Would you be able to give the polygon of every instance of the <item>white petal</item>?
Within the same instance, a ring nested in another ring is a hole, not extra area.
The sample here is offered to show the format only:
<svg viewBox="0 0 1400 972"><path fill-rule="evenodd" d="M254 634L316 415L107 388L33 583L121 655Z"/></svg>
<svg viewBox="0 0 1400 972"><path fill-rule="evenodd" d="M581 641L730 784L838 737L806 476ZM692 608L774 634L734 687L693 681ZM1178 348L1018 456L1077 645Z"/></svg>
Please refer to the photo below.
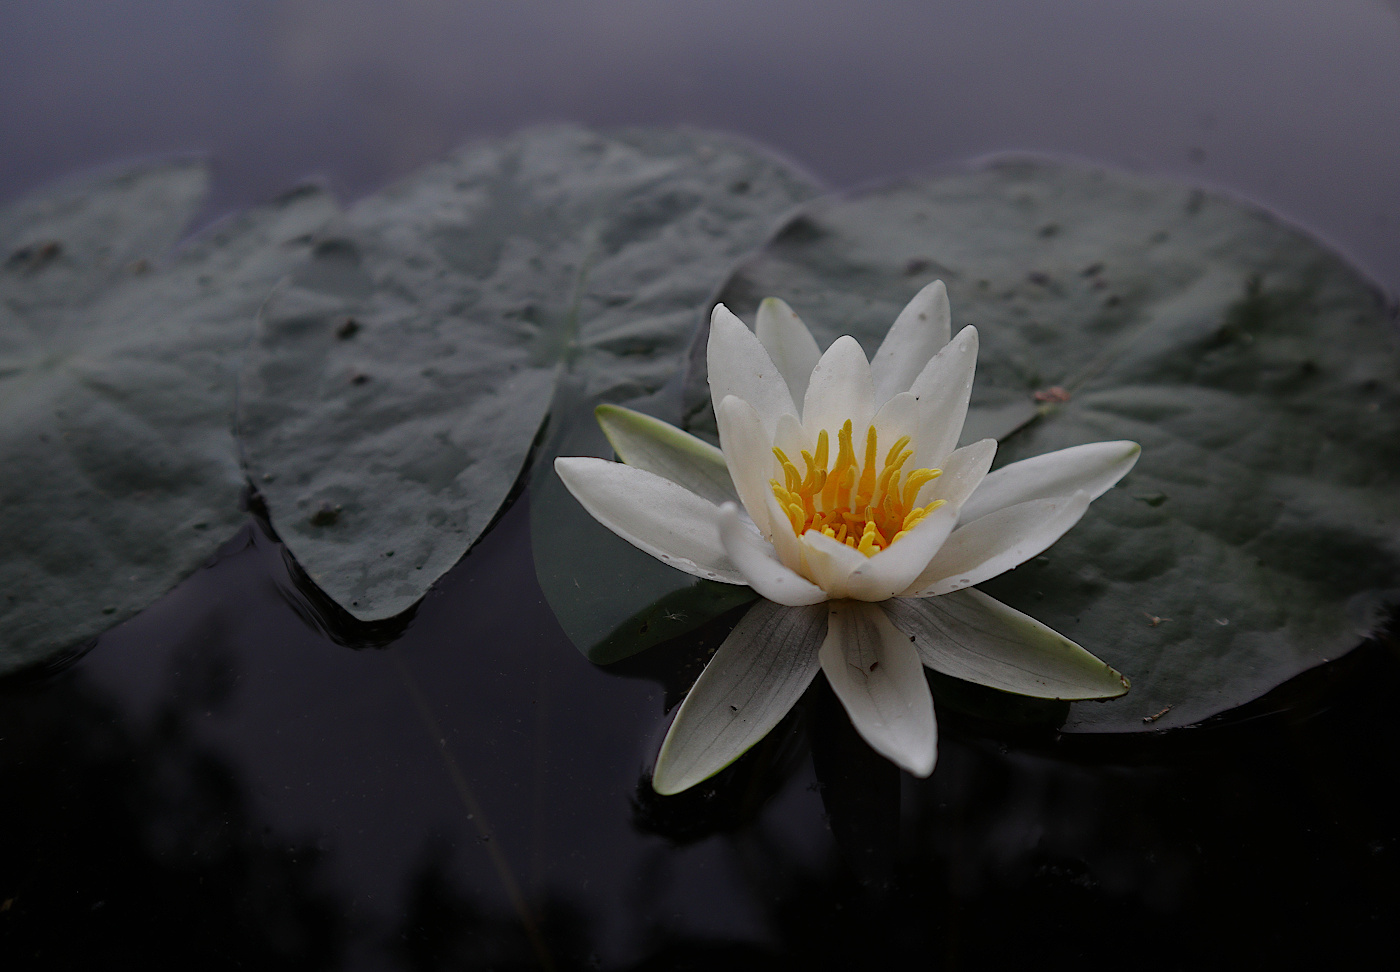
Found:
<svg viewBox="0 0 1400 972"><path fill-rule="evenodd" d="M1103 494L1131 470L1140 455L1141 447L1135 442L1119 440L1085 444L1048 453L1010 464L989 474L964 506L962 520L966 523L999 509L1036 499L1068 495L1083 489L1093 499Z"/></svg>
<svg viewBox="0 0 1400 972"><path fill-rule="evenodd" d="M595 409L595 416L616 453L623 462L663 477L716 504L738 499L724 456L720 449L661 420L621 406L602 404Z"/></svg>
<svg viewBox="0 0 1400 972"><path fill-rule="evenodd" d="M894 625L913 638L923 664L944 674L1020 695L1067 700L1119 697L1129 689L1125 678L1078 645L1038 621L972 588L936 598L898 598L883 606Z"/></svg>
<svg viewBox="0 0 1400 972"><path fill-rule="evenodd" d="M872 423L876 427L880 455L884 455L899 438L908 435L917 455L919 441L924 431L923 426L926 410L912 393L902 392L887 400L879 409ZM863 458L864 442L858 440L855 444L859 455ZM914 467L906 463L906 470Z"/></svg>
<svg viewBox="0 0 1400 972"><path fill-rule="evenodd" d="M925 422L914 459L919 467L939 466L954 449L961 434L973 382L978 348L978 336L975 327L968 326L931 359L913 383L909 391L917 397L925 409Z"/></svg>
<svg viewBox="0 0 1400 972"><path fill-rule="evenodd" d="M983 582L1017 566L1049 547L1082 517L1090 502L1089 494L1081 491L1068 497L1034 500L994 512L962 526L952 533L925 570L901 596L925 597L945 594Z"/></svg>
<svg viewBox="0 0 1400 972"><path fill-rule="evenodd" d="M915 776L926 777L932 772L936 758L936 726L931 695L917 653L908 636L896 629L878 605L840 600L829 605L827 634L819 653L822 668L859 734L878 752Z"/></svg>
<svg viewBox="0 0 1400 972"><path fill-rule="evenodd" d="M884 403L897 394L909 390L914 380L933 356L948 343L951 335L950 309L945 286L942 281L935 281L922 289L899 314L871 362L876 404Z"/></svg>
<svg viewBox="0 0 1400 972"><path fill-rule="evenodd" d="M857 566L846 580L844 596L863 601L883 601L905 590L923 571L954 529L958 516L956 507L949 505L940 508L927 516L904 537Z"/></svg>
<svg viewBox="0 0 1400 972"><path fill-rule="evenodd" d="M725 551L716 528L720 511L713 503L658 475L624 464L591 457L562 457L555 459L555 469L567 488L593 517L634 546L676 568L699 577L731 584L748 584L747 579Z"/></svg>
<svg viewBox="0 0 1400 972"><path fill-rule="evenodd" d="M810 331L797 314L782 300L770 296L761 302L757 313L755 330L758 338L784 378L794 402L803 400L811 374L822 353Z"/></svg>
<svg viewBox="0 0 1400 972"><path fill-rule="evenodd" d="M793 570L802 573L802 555L799 541L793 530L788 514L780 508L779 502L769 487L766 495L769 530L764 534L773 544L780 560ZM799 473L805 475L806 465L801 455L804 450L811 451L812 445L799 421L793 416L785 415L780 418L775 435L774 447L781 450L797 466ZM773 467L773 477L781 481L784 476L776 462Z"/></svg>
<svg viewBox="0 0 1400 972"><path fill-rule="evenodd" d="M681 705L661 747L651 785L660 794L676 794L717 773L762 739L785 715L809 685L819 667L818 651L826 631L826 611L823 606L788 608L763 600L753 606L716 652Z"/></svg>
<svg viewBox="0 0 1400 972"><path fill-rule="evenodd" d="M772 528L767 535L779 560L786 566L799 574L803 573L803 555L800 541L794 532L787 514L782 510L776 497L770 490L767 498L767 515Z"/></svg>
<svg viewBox="0 0 1400 972"><path fill-rule="evenodd" d="M815 443L794 415L784 415L779 418L774 433L772 445L782 450L794 464L801 473L805 475L805 465L801 455L804 450L813 451ZM774 458L770 451L770 458Z"/></svg>
<svg viewBox="0 0 1400 972"><path fill-rule="evenodd" d="M776 463L771 447L771 437L765 430L757 410L749 403L731 395L725 397L715 409L722 451L735 489L745 508L762 534L768 536L771 531L766 496L771 494L771 483Z"/></svg>
<svg viewBox="0 0 1400 972"><path fill-rule="evenodd" d="M733 504L725 504L719 508L719 536L727 556L744 578L743 582L754 588L757 593L771 601L790 606L815 604L829 599L825 592L796 573L779 560L772 545L752 531L743 520L738 507Z"/></svg>
<svg viewBox="0 0 1400 972"><path fill-rule="evenodd" d="M996 440L988 438L955 450L945 460L942 467L942 475L925 485L916 500L916 505L926 505L933 500L944 499L950 507L961 508L983 480L994 458L997 445Z"/></svg>
<svg viewBox="0 0 1400 972"><path fill-rule="evenodd" d="M752 405L759 413L766 431L771 439L779 415L798 413L785 381L758 339L744 324L720 303L713 310L707 349L708 378L715 411L727 395L734 395Z"/></svg>
<svg viewBox="0 0 1400 972"><path fill-rule="evenodd" d="M858 342L850 335L839 337L827 350L813 371L804 401L802 416L803 426L814 440L822 429L828 430L834 457L838 431L848 419L852 421L857 454L863 447L865 434L874 414L872 381L868 362Z"/></svg>
<svg viewBox="0 0 1400 972"><path fill-rule="evenodd" d="M833 598L847 597L847 585L850 574L865 563L868 558L854 549L814 530L808 530L800 539L805 567L804 573L825 590Z"/></svg>

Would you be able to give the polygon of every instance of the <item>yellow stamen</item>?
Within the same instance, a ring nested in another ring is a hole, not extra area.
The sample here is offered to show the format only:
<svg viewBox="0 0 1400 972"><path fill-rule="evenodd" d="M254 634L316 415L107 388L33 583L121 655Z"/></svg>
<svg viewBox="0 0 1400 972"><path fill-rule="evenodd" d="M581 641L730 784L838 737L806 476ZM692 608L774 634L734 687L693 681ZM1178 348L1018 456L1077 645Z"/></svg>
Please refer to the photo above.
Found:
<svg viewBox="0 0 1400 972"><path fill-rule="evenodd" d="M912 506L921 488L928 482L940 476L942 471L938 469L917 469L910 473L904 487L902 500L903 506L907 508Z"/></svg>
<svg viewBox="0 0 1400 972"><path fill-rule="evenodd" d="M877 452L877 432L874 426L870 426L866 437L865 462L860 476L857 494L858 499L851 504L855 506L862 506L869 502L874 492L877 474L876 456Z"/></svg>
<svg viewBox="0 0 1400 972"><path fill-rule="evenodd" d="M905 473L904 466L914 455L910 436L901 436L884 454L884 462L879 464L878 433L874 426L867 426L863 462L856 458L853 423L848 419L836 433L837 445L835 460L830 462L830 435L828 430L819 430L815 451L801 450L802 472L779 447L772 449L783 476L769 482L780 509L799 537L810 529L871 556L897 542L933 510L944 504L940 499L921 508L913 505L923 485L942 474L938 469L915 469Z"/></svg>
<svg viewBox="0 0 1400 972"><path fill-rule="evenodd" d="M895 466L902 465L903 459L896 463L895 459L909 444L911 440L907 435L899 438L886 455L885 466Z"/></svg>
<svg viewBox="0 0 1400 972"><path fill-rule="evenodd" d="M786 481L786 487L789 492L796 492L802 484L802 479L793 463L787 457L780 448L774 447L773 452L780 464Z"/></svg>
<svg viewBox="0 0 1400 972"><path fill-rule="evenodd" d="M794 504L786 507L786 511L790 521L792 523L795 534L800 535L803 530L803 517L801 507Z"/></svg>

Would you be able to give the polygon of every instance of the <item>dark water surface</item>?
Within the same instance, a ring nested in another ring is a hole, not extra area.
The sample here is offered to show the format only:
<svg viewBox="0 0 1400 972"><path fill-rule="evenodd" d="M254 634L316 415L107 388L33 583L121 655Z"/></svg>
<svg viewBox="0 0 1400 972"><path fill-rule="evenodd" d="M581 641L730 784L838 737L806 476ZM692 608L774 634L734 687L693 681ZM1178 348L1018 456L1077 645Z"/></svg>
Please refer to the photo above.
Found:
<svg viewBox="0 0 1400 972"><path fill-rule="evenodd" d="M1393 638L1368 645L1205 727L1133 738L1062 737L940 715L940 766L926 782L901 776L858 741L829 693L819 686L768 741L710 785L669 801L651 796L644 776L674 703L723 627L604 670L586 663L561 632L540 595L529 558L527 495L430 594L402 633L346 629L299 585L280 548L254 518L214 562L63 671L0 682L0 968L672 969L1134 967L1151 969L1357 967L1400 946L1400 649ZM838 187L1005 148L1063 152L1220 185L1304 223L1400 292L1400 14L1383 2L967 3L460 4L445 2L45 2L0 8L0 200L81 167L175 150L210 149L221 167L213 214L267 197L314 171L354 197L470 138L552 118L603 124L689 122L740 131L776 147ZM377 636L392 643L353 651L336 641Z"/></svg>

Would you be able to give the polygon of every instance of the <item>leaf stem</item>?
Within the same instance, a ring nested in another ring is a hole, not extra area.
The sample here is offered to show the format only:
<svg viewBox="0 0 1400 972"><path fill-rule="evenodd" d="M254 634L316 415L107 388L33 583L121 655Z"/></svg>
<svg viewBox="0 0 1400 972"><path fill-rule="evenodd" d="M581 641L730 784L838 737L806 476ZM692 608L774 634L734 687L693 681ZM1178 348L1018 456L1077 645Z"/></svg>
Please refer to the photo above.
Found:
<svg viewBox="0 0 1400 972"><path fill-rule="evenodd" d="M526 932L540 967L547 972L554 972L555 965L502 848L492 829L482 806L471 789L449 746L421 688L397 651L390 649L388 653L392 658L425 728L436 743L450 780L478 833L508 898Z"/></svg>

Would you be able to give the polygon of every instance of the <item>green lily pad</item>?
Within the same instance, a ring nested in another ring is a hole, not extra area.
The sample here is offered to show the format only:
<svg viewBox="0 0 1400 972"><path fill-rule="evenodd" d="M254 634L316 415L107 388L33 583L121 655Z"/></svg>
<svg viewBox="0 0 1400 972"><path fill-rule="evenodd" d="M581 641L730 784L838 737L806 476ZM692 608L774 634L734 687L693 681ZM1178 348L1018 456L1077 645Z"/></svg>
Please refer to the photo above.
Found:
<svg viewBox="0 0 1400 972"><path fill-rule="evenodd" d="M243 521L239 498L245 483L231 429L236 372L231 363L245 344L258 306L272 287L307 251L307 238L334 210L324 193L308 189L216 226L170 253L205 198L208 176L202 163L183 162L91 178L26 198L0 212L0 588L0 675L49 660L137 612L203 563Z"/></svg>
<svg viewBox="0 0 1400 972"><path fill-rule="evenodd" d="M982 339L974 401L976 421L1003 440L998 465L1087 441L1128 438L1143 444L1141 461L1123 484L1095 502L1085 519L1048 552L982 588L1076 640L1132 679L1132 690L1118 701L1072 705L1067 730L1134 732L1190 724L1255 698L1302 671L1342 655L1377 630L1400 587L1400 373L1395 327L1380 293L1338 255L1264 211L1218 195L1152 178L1036 160L1015 160L959 175L914 180L811 206L729 281L720 298L739 314L751 316L763 295L783 296L825 342L849 332L873 349L906 299L934 277L947 282L956 326L975 324ZM688 415L703 427L708 407L702 359L696 359L687 386Z"/></svg>
<svg viewBox="0 0 1400 972"><path fill-rule="evenodd" d="M779 215L811 195L808 181L779 162L733 138L690 131L643 130L606 134L555 126L476 145L354 206L265 309L244 372L238 427L250 474L263 493L277 532L315 583L350 613L363 620L391 617L412 606L487 528L518 479L562 374L575 375L587 395L618 400L649 394L674 376L695 329L699 309L738 257L760 243Z"/></svg>

